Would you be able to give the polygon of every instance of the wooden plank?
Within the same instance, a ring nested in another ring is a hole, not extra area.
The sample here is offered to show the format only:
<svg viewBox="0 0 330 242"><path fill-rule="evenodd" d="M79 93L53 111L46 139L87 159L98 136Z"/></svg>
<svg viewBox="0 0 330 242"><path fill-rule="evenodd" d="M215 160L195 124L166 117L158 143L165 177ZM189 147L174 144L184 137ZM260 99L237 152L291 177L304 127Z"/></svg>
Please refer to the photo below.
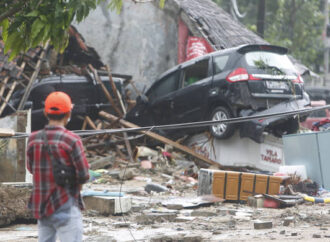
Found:
<svg viewBox="0 0 330 242"><path fill-rule="evenodd" d="M98 84L100 84L103 91L106 97L111 104L114 109L119 116L121 116L123 115L119 108L116 105L113 98L112 97L103 83L100 78L97 72L90 63L88 66L89 68L93 73Z"/></svg>
<svg viewBox="0 0 330 242"><path fill-rule="evenodd" d="M10 89L5 99L0 108L0 115L1 115L5 108L15 88L17 84L16 80L15 83L14 81L10 87Z"/></svg>
<svg viewBox="0 0 330 242"><path fill-rule="evenodd" d="M141 131L141 133L143 133L149 136L150 137L155 139L163 143L168 144L180 150L185 153L195 157L196 158L208 164L216 166L220 168L222 168L222 166L218 163L205 157L202 155L197 153L191 149L176 142L157 134L150 131ZM98 114L102 117L110 121L114 121L118 119L117 117L111 114L102 111ZM130 128L138 128L140 127L136 125L127 121L121 119L119 122L124 126Z"/></svg>
<svg viewBox="0 0 330 242"><path fill-rule="evenodd" d="M85 117L81 130L82 128L82 130L86 130L87 125L87 121Z"/></svg>
<svg viewBox="0 0 330 242"><path fill-rule="evenodd" d="M0 137L7 137L14 136L15 134L14 130L5 128L0 128Z"/></svg>
<svg viewBox="0 0 330 242"><path fill-rule="evenodd" d="M97 127L96 126L89 116L86 116L85 119L87 123L92 129L97 130Z"/></svg>
<svg viewBox="0 0 330 242"><path fill-rule="evenodd" d="M106 65L106 69L108 73L109 79L111 86L112 89L114 93L115 97L118 101L119 103L120 101L120 99L118 91L112 77L111 70L109 66L110 65ZM124 112L125 112L124 108L123 111Z"/></svg>
<svg viewBox="0 0 330 242"><path fill-rule="evenodd" d="M126 114L126 109L123 102L122 98L118 90L117 89L113 80L110 68L107 64L106 67L109 76L109 80L111 84L112 89L115 94L115 96L118 102L119 103L124 114ZM131 162L133 163L134 161L132 154L133 154L132 151L131 145L128 139L128 136L126 132L123 133L124 139L124 141L126 146L130 161Z"/></svg>
<svg viewBox="0 0 330 242"><path fill-rule="evenodd" d="M3 96L3 94L6 88L7 84L8 81L10 77L8 76L3 80L5 81L1 82L0 96Z"/></svg>
<svg viewBox="0 0 330 242"><path fill-rule="evenodd" d="M35 65L35 70L32 75L28 83L23 96L18 106L17 110L21 110L24 109L24 106L29 96L31 91L32 85L38 76L40 69L42 61L45 55L49 45L49 41L48 40L44 47L42 50L40 55L40 59L37 62L36 67ZM28 64L30 64L29 61Z"/></svg>

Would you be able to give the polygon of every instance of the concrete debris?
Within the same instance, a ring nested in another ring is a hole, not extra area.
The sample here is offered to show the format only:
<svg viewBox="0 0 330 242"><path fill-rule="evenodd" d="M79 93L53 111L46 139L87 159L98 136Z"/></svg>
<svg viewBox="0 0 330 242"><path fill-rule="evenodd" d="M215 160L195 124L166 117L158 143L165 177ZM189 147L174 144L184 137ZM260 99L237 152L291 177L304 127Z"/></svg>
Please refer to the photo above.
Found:
<svg viewBox="0 0 330 242"><path fill-rule="evenodd" d="M215 216L219 215L215 212L213 212L206 210L195 210L197 211L193 211L191 214L191 216L200 217L209 217Z"/></svg>
<svg viewBox="0 0 330 242"><path fill-rule="evenodd" d="M294 217L289 217L285 218L283 222L283 226L288 226L292 223L294 223L295 219L294 221Z"/></svg>
<svg viewBox="0 0 330 242"><path fill-rule="evenodd" d="M273 227L273 223L270 221L265 222L263 221L257 221L255 222L254 223L254 229L269 229Z"/></svg>
<svg viewBox="0 0 330 242"><path fill-rule="evenodd" d="M159 193L161 192L165 192L169 190L167 187L157 184L153 183L149 183L145 186L145 190L148 194L149 193L153 192L151 191Z"/></svg>
<svg viewBox="0 0 330 242"><path fill-rule="evenodd" d="M112 155L105 157L100 158L95 160L91 160L89 161L90 167L91 170L95 170L100 169L107 168L113 165L115 161L115 155L112 154Z"/></svg>
<svg viewBox="0 0 330 242"><path fill-rule="evenodd" d="M175 213L147 213L136 217L136 220L138 224L148 225L156 222L160 223L169 222L173 222L177 216L177 214Z"/></svg>
<svg viewBox="0 0 330 242"><path fill-rule="evenodd" d="M261 195L257 195L253 197L253 196L248 197L248 201L247 202L249 206L257 208L262 208L264 205L264 197Z"/></svg>
<svg viewBox="0 0 330 242"><path fill-rule="evenodd" d="M109 215L123 214L128 212L130 211L132 206L132 202L130 197L113 197L93 196L89 196L87 197L83 197L86 207L86 209L90 209L98 211L101 214L106 216Z"/></svg>
<svg viewBox="0 0 330 242"><path fill-rule="evenodd" d="M180 217L175 218L175 222L188 222L192 221L196 219L195 217L182 216L178 216Z"/></svg>
<svg viewBox="0 0 330 242"><path fill-rule="evenodd" d="M119 175L119 179L122 180L129 180L133 179L136 175L137 173L135 169L129 168L128 169L124 169L120 171Z"/></svg>
<svg viewBox="0 0 330 242"><path fill-rule="evenodd" d="M205 241L202 236L198 235L177 235L173 236L163 235L159 235L161 236L157 236L150 239L150 242L198 242Z"/></svg>
<svg viewBox="0 0 330 242"><path fill-rule="evenodd" d="M6 226L18 220L27 221L25 222L31 221L35 221L35 220L29 210L26 209L29 198L31 192L32 184L26 184L22 183L21 182L22 186L6 185L0 185L0 227Z"/></svg>

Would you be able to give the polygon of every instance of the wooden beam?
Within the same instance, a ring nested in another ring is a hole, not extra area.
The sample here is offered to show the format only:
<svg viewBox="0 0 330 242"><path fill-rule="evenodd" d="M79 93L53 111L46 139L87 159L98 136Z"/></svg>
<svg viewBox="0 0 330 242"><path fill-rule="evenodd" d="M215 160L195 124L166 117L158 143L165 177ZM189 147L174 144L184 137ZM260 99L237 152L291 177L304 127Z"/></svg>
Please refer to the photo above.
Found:
<svg viewBox="0 0 330 242"><path fill-rule="evenodd" d="M191 149L186 146L184 146L174 141L169 139L150 131L141 131L141 133L143 133L148 136L161 142L172 146L177 149L181 150L181 151L198 159L199 160L204 162L210 165L213 165L222 168L222 166L218 163L214 161L209 159L202 155L197 153ZM114 121L119 119L117 117L111 114L102 111L98 114L102 117L110 121ZM127 121L121 119L119 122L124 126L130 128L138 128L140 127L136 125Z"/></svg>
<svg viewBox="0 0 330 242"><path fill-rule="evenodd" d="M118 102L119 103L120 103L121 97L119 97L119 93L118 92L115 84L112 77L111 70L109 66L110 65L106 65L106 68L108 73L109 79L114 95ZM124 113L126 112L126 110L122 108Z"/></svg>
<svg viewBox="0 0 330 242"><path fill-rule="evenodd" d="M11 96L14 91L15 88L17 84L16 80L15 83L14 81L10 87L9 91L5 99L0 108L0 115L1 115L5 108L7 104L8 103Z"/></svg>
<svg viewBox="0 0 330 242"><path fill-rule="evenodd" d="M28 83L22 98L21 99L19 104L17 110L23 110L26 102L27 101L31 91L33 83L34 83L37 78L40 71L40 66L41 68L42 61L45 56L49 46L49 42L48 40L43 48L42 48L39 60L38 60L33 73Z"/></svg>
<svg viewBox="0 0 330 242"><path fill-rule="evenodd" d="M97 128L93 121L91 120L89 116L86 116L85 119L87 123L92 129L97 130Z"/></svg>
<svg viewBox="0 0 330 242"><path fill-rule="evenodd" d="M14 130L5 128L0 128L0 137L10 137L15 135L15 134Z"/></svg>
<svg viewBox="0 0 330 242"><path fill-rule="evenodd" d="M126 109L123 102L122 98L118 90L117 89L113 80L110 68L107 64L106 67L108 74L110 83L115 96L118 102L119 103L124 114L126 114ZM134 161L132 154L132 150L131 145L128 139L127 133L125 132L123 133L124 141L126 146L130 161L131 162L133 163Z"/></svg>
<svg viewBox="0 0 330 242"><path fill-rule="evenodd" d="M93 73L98 84L100 84L103 91L106 97L116 112L119 116L122 116L122 112L120 110L116 105L112 97L108 91L104 84L101 80L97 72L90 63L88 66L89 68Z"/></svg>

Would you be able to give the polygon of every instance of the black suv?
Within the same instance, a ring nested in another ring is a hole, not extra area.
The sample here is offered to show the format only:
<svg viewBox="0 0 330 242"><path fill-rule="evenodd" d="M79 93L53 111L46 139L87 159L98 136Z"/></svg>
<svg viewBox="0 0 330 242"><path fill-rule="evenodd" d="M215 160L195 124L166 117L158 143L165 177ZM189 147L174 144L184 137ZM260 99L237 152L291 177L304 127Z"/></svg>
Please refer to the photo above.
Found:
<svg viewBox="0 0 330 242"><path fill-rule="evenodd" d="M101 87L92 76L80 76L72 74L67 74L65 75L54 75L39 80L32 86L31 91L24 109L32 108L32 130L42 129L47 122L47 121L43 114L44 106L44 101L48 95L50 93L54 91L62 91L68 94L71 98L74 105L72 112L72 117L68 127L70 129L81 129L82 125L82 119L79 117L87 115L93 119L97 118L99 110L103 110L112 111L112 108L104 94ZM3 116L10 114L13 110L9 106L17 108L25 90L22 89L15 92L9 102L9 104L6 108ZM119 75L121 77L114 77L113 79L118 90L123 97L124 91L123 84L124 80L129 79L131 76ZM100 76L100 78L110 93L113 94L108 76Z"/></svg>
<svg viewBox="0 0 330 242"><path fill-rule="evenodd" d="M308 95L304 90L302 78L298 75L292 63L286 55L287 49L282 47L267 45L245 45L237 47L219 51L185 62L169 70L160 76L142 96L138 97L136 106L127 114L126 119L141 126L169 124L210 120L222 120L235 117L290 111L302 108L310 103ZM271 132L279 136L283 134L296 132L299 126L297 118L277 118L246 122L239 125L241 137L249 137L258 142L262 142L264 131ZM217 138L222 139L230 137L233 133L235 128L235 124L218 124L210 127L210 132ZM165 133L170 136L181 133L176 130L169 130ZM201 130L188 130L196 133Z"/></svg>

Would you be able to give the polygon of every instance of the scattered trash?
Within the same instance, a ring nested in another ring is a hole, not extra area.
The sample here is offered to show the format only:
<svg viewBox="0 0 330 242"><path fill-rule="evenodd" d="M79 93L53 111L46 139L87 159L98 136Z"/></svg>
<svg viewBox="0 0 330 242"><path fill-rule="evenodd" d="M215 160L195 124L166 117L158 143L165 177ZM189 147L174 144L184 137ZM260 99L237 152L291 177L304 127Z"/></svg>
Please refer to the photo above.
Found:
<svg viewBox="0 0 330 242"><path fill-rule="evenodd" d="M254 222L254 228L257 229L271 229L273 227L273 223L270 221L265 222L263 221L258 221Z"/></svg>
<svg viewBox="0 0 330 242"><path fill-rule="evenodd" d="M153 190L153 192L157 192L157 193L169 191L169 189L168 188L158 184L152 183L148 183L145 187L145 191L149 193L151 193Z"/></svg>
<svg viewBox="0 0 330 242"><path fill-rule="evenodd" d="M126 195L123 193L118 192L102 191L87 190L83 190L81 193L81 194L83 197L92 196L101 196L118 197L122 197Z"/></svg>

